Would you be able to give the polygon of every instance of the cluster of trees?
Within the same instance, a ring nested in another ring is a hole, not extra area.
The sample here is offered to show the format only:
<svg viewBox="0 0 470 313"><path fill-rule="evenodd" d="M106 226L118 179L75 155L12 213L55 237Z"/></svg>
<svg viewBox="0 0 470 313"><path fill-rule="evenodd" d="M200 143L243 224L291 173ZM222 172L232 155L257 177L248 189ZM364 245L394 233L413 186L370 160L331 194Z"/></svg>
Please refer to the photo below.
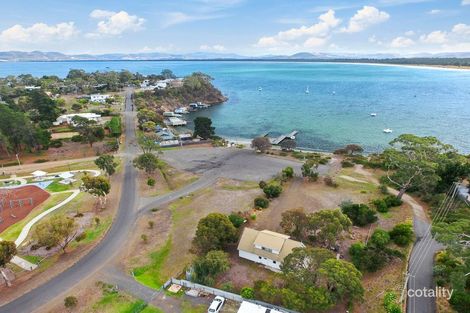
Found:
<svg viewBox="0 0 470 313"><path fill-rule="evenodd" d="M139 134L138 137L138 143L143 153L136 157L133 161L134 166L139 169L145 171L149 175L153 174L158 168L161 172L165 178L165 174L163 171L163 162L159 160L158 156L161 152L159 143L160 139L156 134Z"/></svg>
<svg viewBox="0 0 470 313"><path fill-rule="evenodd" d="M206 117L196 117L194 120L194 131L193 136L196 137L200 137L203 139L210 139L214 137L215 135L215 127L212 126L212 121L210 118Z"/></svg>
<svg viewBox="0 0 470 313"><path fill-rule="evenodd" d="M363 299L364 290L361 283L362 274L355 268L353 264L343 260L337 260L332 252L323 248L308 248L296 248L285 258L281 267L282 273L282 283L277 285L264 281L256 281L253 289L255 298L261 300L271 303L283 305L284 307L302 312L321 311L329 309L339 302L346 301L350 305L355 301Z"/></svg>
<svg viewBox="0 0 470 313"><path fill-rule="evenodd" d="M294 177L294 169L291 167L285 167L271 182L260 181L259 184L260 189L262 189L266 197L259 197L255 198L254 202L255 208L259 208L263 209L269 207L269 201L280 196L283 190L282 185L286 182Z"/></svg>
<svg viewBox="0 0 470 313"><path fill-rule="evenodd" d="M367 244L359 243L355 243L350 246L349 253L353 263L359 270L363 271L374 272L384 267L392 258L397 257L401 258L404 256L400 251L387 247L391 241L391 237L390 233L384 230L377 228L374 231L370 239ZM411 230L411 238L409 239L411 242L413 234ZM394 239L396 237L396 233L400 230L396 230Z"/></svg>
<svg viewBox="0 0 470 313"><path fill-rule="evenodd" d="M220 274L229 269L230 265L227 253L223 251L227 246L236 242L238 238L238 232L230 218L223 214L217 213L211 213L199 221L197 227L196 234L193 240L193 249L198 255L192 266L193 273L192 278L195 282L210 286L214 284L215 278ZM236 215L231 215L236 222Z"/></svg>
<svg viewBox="0 0 470 313"><path fill-rule="evenodd" d="M24 150L32 150L47 149L51 141L51 135L48 129L56 119L60 113L57 101L50 98L43 91L37 90L32 91L22 91L22 95L13 94L5 96L1 91L0 96L4 102L0 102L0 152L7 153L18 153Z"/></svg>
<svg viewBox="0 0 470 313"><path fill-rule="evenodd" d="M307 213L302 209L292 209L283 213L280 225L285 233L289 235L293 238L300 241L318 245L327 248L334 248L337 242L344 234L348 232L352 224L350 219L338 210L323 210L312 213Z"/></svg>

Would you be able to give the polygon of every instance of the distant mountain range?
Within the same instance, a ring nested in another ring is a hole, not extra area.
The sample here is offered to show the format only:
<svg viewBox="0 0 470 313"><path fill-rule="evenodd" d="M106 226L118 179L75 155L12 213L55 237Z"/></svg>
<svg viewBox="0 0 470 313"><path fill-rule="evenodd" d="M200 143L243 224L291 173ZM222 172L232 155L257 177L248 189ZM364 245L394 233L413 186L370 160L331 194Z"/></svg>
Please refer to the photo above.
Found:
<svg viewBox="0 0 470 313"><path fill-rule="evenodd" d="M404 55L386 53L368 54L352 54L316 53L302 52L291 55L266 55L257 57L226 53L211 53L201 52L182 54L178 54L160 53L156 52L152 53L138 53L126 54L122 53L100 54L95 55L91 54L65 54L57 52L53 52L33 51L29 52L17 51L0 52L0 61L88 61L132 60L309 60L313 61L318 60L360 60L371 59L375 60L396 59L431 58L470 58L470 52L454 53L443 53L433 54L427 53Z"/></svg>

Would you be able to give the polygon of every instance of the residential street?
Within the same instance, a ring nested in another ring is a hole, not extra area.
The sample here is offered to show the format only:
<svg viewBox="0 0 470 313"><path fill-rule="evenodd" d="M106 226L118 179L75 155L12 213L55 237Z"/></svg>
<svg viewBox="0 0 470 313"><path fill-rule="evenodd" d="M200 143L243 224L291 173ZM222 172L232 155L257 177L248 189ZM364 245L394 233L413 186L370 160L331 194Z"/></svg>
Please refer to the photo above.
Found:
<svg viewBox="0 0 470 313"><path fill-rule="evenodd" d="M0 312L4 313L31 312L37 311L44 305L53 299L65 297L70 289L92 276L96 276L101 273L104 267L117 256L129 237L138 216L153 208L161 206L212 184L220 177L225 177L235 179L252 180L267 179L278 173L281 169L287 166L292 166L299 172L301 163L280 158L270 157L256 154L252 151L232 148L200 148L165 151L163 158L174 166L201 174L200 179L178 190L158 197L138 199L136 187L137 172L132 165L132 157L139 153L135 135L135 114L132 110L131 90L127 90L126 99L126 110L124 114L125 124L125 151L122 156L125 163L123 187L119 208L112 227L101 242L88 254L67 270L49 280L48 282L11 302L0 307ZM122 281L128 278L126 273L117 273L112 273ZM319 171L326 171L328 167L321 167Z"/></svg>

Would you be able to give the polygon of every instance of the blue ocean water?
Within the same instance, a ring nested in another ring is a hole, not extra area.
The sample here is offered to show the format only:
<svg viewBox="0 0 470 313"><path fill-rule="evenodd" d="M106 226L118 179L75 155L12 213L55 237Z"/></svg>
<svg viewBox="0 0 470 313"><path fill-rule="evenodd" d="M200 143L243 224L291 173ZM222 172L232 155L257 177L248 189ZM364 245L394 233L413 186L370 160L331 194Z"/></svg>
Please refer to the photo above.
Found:
<svg viewBox="0 0 470 313"><path fill-rule="evenodd" d="M269 131L274 135L298 130L297 142L300 147L329 151L349 143L361 144L369 152L381 150L396 136L403 133L435 136L464 152L470 152L470 71L356 64L277 62L182 61L108 61L101 62L0 62L0 76L30 73L36 76L43 75L65 76L70 68L79 68L88 71L125 69L146 74L157 73L166 68L172 69L179 77L199 70L214 77L214 84L230 98L226 103L192 114L190 118L201 115L211 117L219 135L240 139L253 137ZM394 129L392 134L382 133L385 128ZM377 113L376 118L369 115L373 112ZM308 86L309 94L305 92Z"/></svg>

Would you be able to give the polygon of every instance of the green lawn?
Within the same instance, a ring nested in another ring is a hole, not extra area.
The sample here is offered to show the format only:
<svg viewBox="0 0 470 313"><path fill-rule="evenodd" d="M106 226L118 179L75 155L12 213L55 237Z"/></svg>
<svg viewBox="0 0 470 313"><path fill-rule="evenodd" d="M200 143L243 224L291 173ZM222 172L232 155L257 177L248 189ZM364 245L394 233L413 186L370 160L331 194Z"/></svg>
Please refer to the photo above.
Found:
<svg viewBox="0 0 470 313"><path fill-rule="evenodd" d="M57 180L56 180L50 184L46 189L47 191L52 192L59 192L66 191L70 189L70 185L66 184L62 184Z"/></svg>
<svg viewBox="0 0 470 313"><path fill-rule="evenodd" d="M140 283L144 285L153 289L157 289L161 288L161 287L168 277L162 277L161 269L163 264L168 256L170 252L172 244L171 238L167 240L167 241L163 247L156 251L150 254L151 263L147 265L140 267L134 268L132 272L133 272L134 278Z"/></svg>
<svg viewBox="0 0 470 313"><path fill-rule="evenodd" d="M94 224L89 228L85 230L85 238L80 241L79 243L73 242L72 243L73 245L78 244L88 244L94 241L102 235L110 226L112 222L112 219L113 218L109 217L104 220L101 220L99 225Z"/></svg>
<svg viewBox="0 0 470 313"><path fill-rule="evenodd" d="M51 208L64 200L69 197L72 193L64 193L60 194L56 194L52 195L43 203L39 207L34 209L31 213L19 222L12 225L2 232L0 236L2 239L6 240L15 241L18 236L25 225L33 218L39 214Z"/></svg>
<svg viewBox="0 0 470 313"><path fill-rule="evenodd" d="M182 313L203 313L207 312L207 306L203 305L201 305L193 306L190 302L186 301L183 301L182 306Z"/></svg>
<svg viewBox="0 0 470 313"><path fill-rule="evenodd" d="M165 313L159 309L154 307L147 304L142 300L137 300L127 295L121 294L117 292L106 292L99 301L94 304L91 309L86 312L101 313Z"/></svg>

